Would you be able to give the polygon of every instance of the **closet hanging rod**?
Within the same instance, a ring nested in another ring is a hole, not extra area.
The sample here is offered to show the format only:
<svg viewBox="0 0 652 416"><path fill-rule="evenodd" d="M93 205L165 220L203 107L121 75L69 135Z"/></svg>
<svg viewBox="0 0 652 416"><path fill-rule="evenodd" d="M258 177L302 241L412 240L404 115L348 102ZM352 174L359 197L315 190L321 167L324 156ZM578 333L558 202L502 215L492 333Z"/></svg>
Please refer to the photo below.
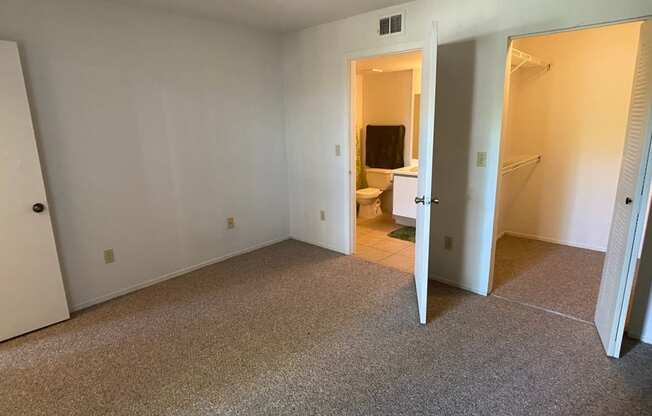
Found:
<svg viewBox="0 0 652 416"><path fill-rule="evenodd" d="M538 155L528 156L507 164L502 167L501 171L502 175L506 175L519 169L526 166L538 163L541 161L543 155L539 154Z"/></svg>

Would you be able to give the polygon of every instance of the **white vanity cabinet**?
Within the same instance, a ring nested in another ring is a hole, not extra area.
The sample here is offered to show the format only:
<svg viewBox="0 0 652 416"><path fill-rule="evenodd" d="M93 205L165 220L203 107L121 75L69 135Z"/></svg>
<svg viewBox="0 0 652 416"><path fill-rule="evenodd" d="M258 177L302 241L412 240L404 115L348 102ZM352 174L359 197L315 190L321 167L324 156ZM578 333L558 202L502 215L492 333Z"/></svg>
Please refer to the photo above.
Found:
<svg viewBox="0 0 652 416"><path fill-rule="evenodd" d="M414 226L416 218L416 205L414 201L417 194L417 187L418 177L414 174L410 174L394 173L393 190L393 215L397 223L409 226Z"/></svg>

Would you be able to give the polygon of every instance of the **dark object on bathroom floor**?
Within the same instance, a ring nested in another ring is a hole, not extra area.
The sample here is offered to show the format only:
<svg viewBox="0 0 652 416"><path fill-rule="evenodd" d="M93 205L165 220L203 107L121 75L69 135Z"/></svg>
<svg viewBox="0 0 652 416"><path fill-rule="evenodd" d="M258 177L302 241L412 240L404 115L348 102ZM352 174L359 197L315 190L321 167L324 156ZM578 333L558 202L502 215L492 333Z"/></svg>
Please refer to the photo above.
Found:
<svg viewBox="0 0 652 416"><path fill-rule="evenodd" d="M407 241L415 242L415 235L416 231L415 227L403 227L393 231L388 234L388 236L394 238Z"/></svg>

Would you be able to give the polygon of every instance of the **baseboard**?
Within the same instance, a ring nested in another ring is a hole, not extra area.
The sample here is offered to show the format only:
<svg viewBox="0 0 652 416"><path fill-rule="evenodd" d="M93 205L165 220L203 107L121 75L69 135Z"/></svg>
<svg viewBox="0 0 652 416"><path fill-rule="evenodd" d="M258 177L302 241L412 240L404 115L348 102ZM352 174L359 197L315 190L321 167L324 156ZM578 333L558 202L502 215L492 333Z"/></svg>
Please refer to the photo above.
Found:
<svg viewBox="0 0 652 416"><path fill-rule="evenodd" d="M187 267L137 284L132 286L109 293L75 305L71 306L71 311L78 311L89 307L136 291L165 281L191 272L203 268L226 260L230 258L251 252L289 239L291 237L284 237L277 239L271 240L248 247L244 249L240 250Z"/></svg>
<svg viewBox="0 0 652 416"><path fill-rule="evenodd" d="M433 275L429 275L429 280L433 280L447 285L471 292L478 295L484 296L488 296L488 294L485 290L481 290L467 285L461 284L458 282L439 276Z"/></svg>
<svg viewBox="0 0 652 416"><path fill-rule="evenodd" d="M396 223L403 226L408 227L416 227L416 219L407 217L405 217L394 215L393 218Z"/></svg>
<svg viewBox="0 0 652 416"><path fill-rule="evenodd" d="M627 331L627 336L633 339L637 339L643 343L650 344L652 344L652 336L642 336L639 334L635 332L629 331Z"/></svg>
<svg viewBox="0 0 652 416"><path fill-rule="evenodd" d="M499 238L503 236L507 235L520 238L524 238L546 242L556 244L562 245L595 251L606 252L606 247L601 247L579 243L565 240L561 240L524 233L509 231L504 231Z"/></svg>
<svg viewBox="0 0 652 416"><path fill-rule="evenodd" d="M297 241L315 246L322 248L342 254L346 255L350 255L350 253L346 251L324 243L301 238L294 236L290 236L289 238Z"/></svg>
<svg viewBox="0 0 652 416"><path fill-rule="evenodd" d="M449 286L455 287L483 296L489 295L484 290L480 290L476 288L464 285L454 281L438 276L430 275L428 280L434 280L445 284ZM331 247L323 243L310 241L291 236L290 238L304 243L309 244L316 246L347 255L349 254L337 248Z"/></svg>

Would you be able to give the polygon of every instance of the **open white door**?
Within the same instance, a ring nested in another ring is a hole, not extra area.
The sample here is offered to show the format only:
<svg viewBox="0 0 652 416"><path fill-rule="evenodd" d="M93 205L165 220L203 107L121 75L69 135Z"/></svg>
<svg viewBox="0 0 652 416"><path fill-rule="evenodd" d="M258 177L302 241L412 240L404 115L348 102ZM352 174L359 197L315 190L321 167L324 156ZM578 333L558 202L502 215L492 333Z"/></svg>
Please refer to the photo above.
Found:
<svg viewBox="0 0 652 416"><path fill-rule="evenodd" d="M47 209L45 190L23 75L16 43L0 41L0 263L0 341L5 340L68 318L69 314L49 213Z"/></svg>
<svg viewBox="0 0 652 416"><path fill-rule="evenodd" d="M440 202L432 196L432 182L433 166L436 84L438 35L436 25L434 22L426 40L423 52L422 75L422 88L420 118L421 122L419 137L419 159L418 196L415 201L417 205L415 267L415 281L420 323L425 325L426 321L428 284L431 211L431 204Z"/></svg>
<svg viewBox="0 0 652 416"><path fill-rule="evenodd" d="M639 46L631 100L626 140L616 196L616 201L595 316L595 323L602 342L608 356L619 357L631 291L634 278L637 248L641 240L643 218L639 218L646 203L645 191L649 187L650 141L652 133L650 126L650 118L652 111L652 24L645 22L641 27Z"/></svg>

